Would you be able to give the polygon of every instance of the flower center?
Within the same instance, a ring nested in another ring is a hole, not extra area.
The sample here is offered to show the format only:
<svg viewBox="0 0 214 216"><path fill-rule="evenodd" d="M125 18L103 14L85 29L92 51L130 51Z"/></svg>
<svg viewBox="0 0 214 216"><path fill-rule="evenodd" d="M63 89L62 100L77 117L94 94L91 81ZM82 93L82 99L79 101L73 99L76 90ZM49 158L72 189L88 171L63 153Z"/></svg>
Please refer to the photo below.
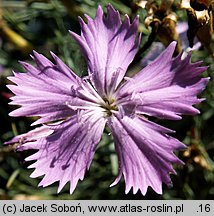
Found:
<svg viewBox="0 0 214 216"><path fill-rule="evenodd" d="M105 109L106 112L108 116L110 116L114 113L118 111L118 108L115 102L115 99L111 98L105 98L103 99L105 103L106 104L101 104L101 106L104 110Z"/></svg>

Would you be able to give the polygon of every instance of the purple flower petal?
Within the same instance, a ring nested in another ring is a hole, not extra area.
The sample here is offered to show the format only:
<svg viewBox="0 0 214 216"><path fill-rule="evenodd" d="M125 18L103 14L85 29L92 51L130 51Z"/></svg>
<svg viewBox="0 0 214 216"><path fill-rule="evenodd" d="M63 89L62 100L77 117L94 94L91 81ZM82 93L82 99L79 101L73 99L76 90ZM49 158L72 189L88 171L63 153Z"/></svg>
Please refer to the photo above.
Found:
<svg viewBox="0 0 214 216"><path fill-rule="evenodd" d="M142 60L141 59L140 65L141 67L145 67L146 66L156 59L163 51L165 49L164 45L160 42L153 42L150 47L149 50Z"/></svg>
<svg viewBox="0 0 214 216"><path fill-rule="evenodd" d="M80 114L75 115L68 120L58 125L50 126L50 130L51 128L55 132L46 138L39 139L35 142L29 142L23 145L24 148L29 149L29 148L38 149L38 152L25 159L28 161L35 160L37 161L28 168L35 168L34 172L30 176L34 178L40 176L45 175L43 179L39 185L44 187L49 185L59 180L59 184L58 193L64 187L67 182L70 182L70 193L72 193L76 186L79 179L83 180L86 169L89 169L96 147L100 140L104 129L106 120L99 113L89 112L85 112Z"/></svg>
<svg viewBox="0 0 214 216"><path fill-rule="evenodd" d="M43 126L36 128L26 133L16 136L12 139L11 140L4 143L5 144L9 144L20 143L21 145L25 143L35 141L41 138L46 137L52 134L53 133L53 129L52 131L48 126L44 125Z"/></svg>
<svg viewBox="0 0 214 216"><path fill-rule="evenodd" d="M14 97L11 97L12 102L10 104L15 105L19 105L23 106L15 110L10 113L11 116L37 116L41 117L38 121L34 122L34 125L57 120L64 119L71 116L76 113L76 110L70 108L68 105L83 106L86 104L90 104L94 102L91 94L86 85L84 88L85 82L78 77L56 56L52 52L52 55L55 60L56 64L54 64L42 55L35 52L33 58L37 64L37 68L27 63L22 62L23 67L27 70L27 73L14 73L14 77L8 77L9 81L10 80L17 85L6 85L15 95Z"/></svg>
<svg viewBox="0 0 214 216"><path fill-rule="evenodd" d="M101 95L106 95L111 89L109 91L109 85L110 87L115 80L111 78L118 72L119 73L116 82L115 89L122 79L129 65L133 59L136 53L137 49L139 45L139 40L136 40L138 27L138 16L131 25L127 14L123 23L120 18L119 12L114 9L111 5L108 5L108 14L109 15L105 16L101 7L98 7L97 13L95 18L93 21L90 17L86 16L88 22L86 25L82 19L80 19L81 29L81 36L71 32L70 33L79 44L85 55L87 59L89 73L91 76L93 84Z"/></svg>
<svg viewBox="0 0 214 216"><path fill-rule="evenodd" d="M191 106L202 101L196 96L203 91L208 82L209 78L201 78L200 75L208 68L201 66L201 62L193 63L189 63L190 53L186 58L182 60L180 55L172 60L172 56L176 43L173 42L158 58L125 83L118 91L118 97L120 97L124 105L130 106L131 103L136 104L136 112L139 113L166 119L181 119L180 115L186 114L191 115L200 113L197 109ZM132 102L128 99L126 103L126 97L130 95L132 95Z"/></svg>
<svg viewBox="0 0 214 216"><path fill-rule="evenodd" d="M108 123L115 141L116 149L119 159L119 164L120 164L118 177L111 186L117 184L123 174L126 185L126 193L128 193L133 186L133 192L136 193L140 189L141 193L145 195L148 187L151 186L157 193L162 194L162 183L171 184L169 173L175 173L171 163L183 164L173 153L174 150L178 150L185 147L184 145L176 139L166 134L172 132L172 131L149 121L143 118L139 117L130 118L126 116L122 119L116 116L111 118Z"/></svg>

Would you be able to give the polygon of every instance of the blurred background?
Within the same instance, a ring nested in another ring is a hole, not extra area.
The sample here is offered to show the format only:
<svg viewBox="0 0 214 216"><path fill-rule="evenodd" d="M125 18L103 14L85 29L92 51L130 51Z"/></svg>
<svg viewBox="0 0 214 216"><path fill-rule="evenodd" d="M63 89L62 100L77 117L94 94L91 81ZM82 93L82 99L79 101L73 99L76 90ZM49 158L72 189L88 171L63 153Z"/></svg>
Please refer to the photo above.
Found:
<svg viewBox="0 0 214 216"><path fill-rule="evenodd" d="M106 0L96 1L82 0L0 0L0 199L83 199L214 199L214 83L213 34L213 0L174 0L139 1L124 0L120 1ZM139 32L142 32L142 40L139 51L129 69L128 74L133 75L140 68L144 67L151 61L174 39L178 42L175 55L183 50L188 51L193 46L192 62L203 60L205 65L209 65L209 70L203 75L212 77L208 86L201 96L207 99L197 106L202 113L195 117L186 116L180 121L166 121L154 119L157 123L176 130L175 137L182 141L188 146L187 150L176 153L185 162L185 166L175 166L177 176L172 176L173 186L169 188L163 185L163 195L158 195L150 189L145 197L141 193L125 195L125 185L122 179L114 188L108 188L116 177L118 168L117 157L114 151L113 141L106 130L99 145L90 169L86 174L84 180L79 182L75 192L70 196L68 185L57 195L57 183L45 188L38 188L39 179L33 179L28 176L33 171L27 169L28 164L23 160L30 152L15 153L15 145L6 146L2 144L16 135L21 134L34 128L29 125L36 119L30 118L12 118L7 115L16 106L8 106L12 93L5 87L10 81L6 79L13 71L23 71L17 60L32 62L30 54L34 49L51 59L49 51L53 51L80 76L84 76L87 71L86 65L77 45L68 34L68 29L80 34L80 27L77 18L85 13L94 18L98 4L102 6L105 11L109 2L121 13L122 20L127 13L132 19L138 14L140 18Z"/></svg>

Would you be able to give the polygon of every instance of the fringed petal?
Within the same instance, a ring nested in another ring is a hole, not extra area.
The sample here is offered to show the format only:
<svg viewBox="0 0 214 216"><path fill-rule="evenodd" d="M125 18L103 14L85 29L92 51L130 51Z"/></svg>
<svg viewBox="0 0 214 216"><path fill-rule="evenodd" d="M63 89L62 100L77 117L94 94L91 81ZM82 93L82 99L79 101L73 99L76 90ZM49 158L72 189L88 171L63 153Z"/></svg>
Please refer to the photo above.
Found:
<svg viewBox="0 0 214 216"><path fill-rule="evenodd" d="M135 55L138 48L139 43L139 39L137 39L138 23L139 23L138 16L131 25L128 15L126 15L123 23L120 18L119 12L114 9L110 4L107 8L108 11L107 16L105 16L101 7L98 7L96 16L94 20L87 16L88 23L87 24L80 18L81 30L81 36L78 35L72 32L70 32L74 39L78 42L86 57L88 65L89 74L92 80L93 84L101 95L105 95L109 93L113 89L109 89L113 82L115 82L114 87L115 89L123 78L129 65L133 59ZM116 81L115 81L113 77L118 73Z"/></svg>
<svg viewBox="0 0 214 216"><path fill-rule="evenodd" d="M60 192L67 182L70 182L70 194L74 191L79 179L83 180L86 169L89 169L96 147L100 140L105 126L105 120L100 113L90 112L85 112L74 116L70 119L60 124L49 126L51 130L55 131L49 136L45 138L40 139L33 143L29 143L23 144L24 148L28 149L33 146L34 149L38 149L38 152L25 159L28 161L35 160L37 161L28 168L35 168L34 172L31 175L33 178L44 175L43 179L39 185L44 187L49 185L59 180L59 185L58 192Z"/></svg>
<svg viewBox="0 0 214 216"><path fill-rule="evenodd" d="M162 181L168 185L171 185L170 173L176 174L171 163L183 164L173 153L174 150L179 150L185 147L184 145L176 139L166 133L173 132L168 129L151 122L141 117L130 118L126 116L122 118L116 116L111 118L108 123L109 127L111 128L115 143L117 154L118 154L120 167L118 176L115 181L111 186L117 184L121 177L124 176L126 187L126 193L128 193L133 186L133 193L136 193L139 189L143 195L145 195L149 186L153 188L157 193L162 194Z"/></svg>
<svg viewBox="0 0 214 216"><path fill-rule="evenodd" d="M97 98L93 94L87 83L72 72L56 55L52 53L54 59L56 64L54 64L44 56L35 52L34 53L33 60L36 62L37 66L35 67L26 62L22 62L23 67L26 69L27 73L20 73L14 72L15 75L7 78L17 85L6 85L16 96L11 97L12 102L9 104L22 106L9 114L12 116L35 116L42 117L37 121L33 125L64 119L73 115L77 112L77 109L73 109L71 105L80 106L89 105L96 106Z"/></svg>
<svg viewBox="0 0 214 216"><path fill-rule="evenodd" d="M158 58L125 83L118 91L117 95L119 99L124 106L130 106L130 103L135 104L136 112L142 114L153 116L165 119L181 119L182 114L193 115L200 113L196 108L192 107L192 105L200 103L201 99L197 99L197 95L201 93L205 88L208 82L209 78L201 78L200 75L208 68L204 66L200 66L202 62L190 63L190 53L185 59L181 59L181 55L175 58L172 57L176 44L174 41L168 47ZM132 96L132 101L125 98Z"/></svg>

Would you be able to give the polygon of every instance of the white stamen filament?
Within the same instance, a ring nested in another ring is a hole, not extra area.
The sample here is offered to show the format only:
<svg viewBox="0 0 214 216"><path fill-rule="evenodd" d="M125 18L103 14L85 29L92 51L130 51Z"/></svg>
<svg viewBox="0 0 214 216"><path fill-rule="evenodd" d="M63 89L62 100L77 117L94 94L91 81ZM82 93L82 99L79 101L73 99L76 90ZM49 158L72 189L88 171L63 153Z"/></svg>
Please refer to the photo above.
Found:
<svg viewBox="0 0 214 216"><path fill-rule="evenodd" d="M82 106L72 105L68 103L70 102L66 102L66 105L70 108L74 110L79 110L77 109L84 110L94 110L98 111L105 112L105 109L99 106Z"/></svg>
<svg viewBox="0 0 214 216"><path fill-rule="evenodd" d="M102 104L105 105L106 104L104 100L102 98L90 84L91 83L86 82L86 83L88 86L92 91L98 100L97 102Z"/></svg>
<svg viewBox="0 0 214 216"><path fill-rule="evenodd" d="M75 101L66 101L65 104L71 109L75 111L79 111L84 110L93 111L98 113L98 112L102 113L102 116L105 112L105 116L109 116L113 114L114 113L116 114L118 111L117 104L119 104L115 102L115 97L113 97L113 91L111 96L109 94L104 98L101 97L98 93L88 81L84 81L86 82L80 83L81 87L81 89L78 89L77 96L78 98L78 93L81 98L79 99L83 100L83 105L81 105L81 103L76 104ZM86 99L81 99L82 97Z"/></svg>

